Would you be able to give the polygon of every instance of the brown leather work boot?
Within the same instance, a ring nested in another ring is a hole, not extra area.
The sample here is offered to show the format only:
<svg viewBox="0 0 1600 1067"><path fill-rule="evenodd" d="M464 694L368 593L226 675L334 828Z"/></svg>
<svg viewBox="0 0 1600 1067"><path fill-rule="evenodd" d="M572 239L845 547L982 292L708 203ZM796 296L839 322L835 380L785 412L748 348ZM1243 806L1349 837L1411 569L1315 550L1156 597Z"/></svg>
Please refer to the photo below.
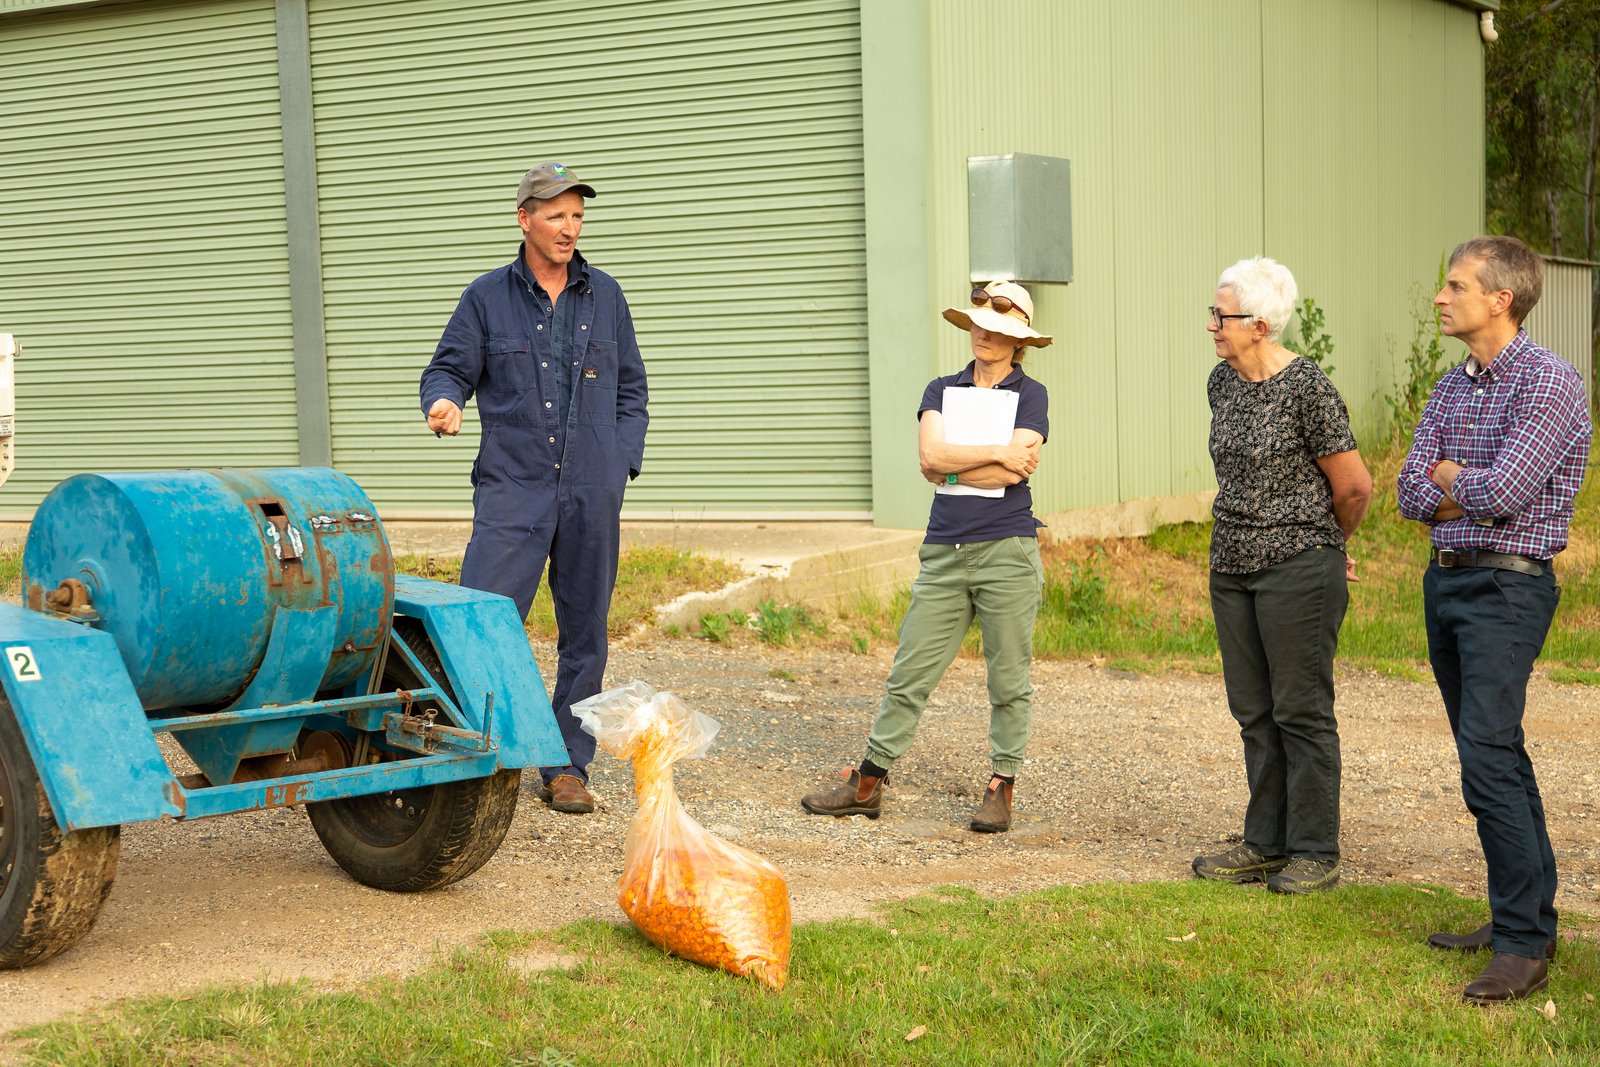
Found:
<svg viewBox="0 0 1600 1067"><path fill-rule="evenodd" d="M983 801L970 822L970 830L981 833L997 833L1009 830L1012 818L1012 804L1014 784L992 779Z"/></svg>
<svg viewBox="0 0 1600 1067"><path fill-rule="evenodd" d="M1548 980L1548 963L1544 958L1532 959L1508 953L1496 952L1481 974L1465 987L1462 996L1465 1001L1482 1005L1503 1002L1528 996L1544 988Z"/></svg>
<svg viewBox="0 0 1600 1067"><path fill-rule="evenodd" d="M1428 935L1427 942L1430 946L1441 950L1468 952L1488 949L1492 948L1492 921L1467 934L1435 933ZM1546 960L1555 960L1557 953L1557 941L1552 939L1546 943L1545 956Z"/></svg>
<svg viewBox="0 0 1600 1067"><path fill-rule="evenodd" d="M844 783L829 790L816 792L803 797L801 801L803 808L810 813L840 817L859 814L875 820L880 815L884 784L887 779L860 775L859 770L850 770Z"/></svg>
<svg viewBox="0 0 1600 1067"><path fill-rule="evenodd" d="M583 814L595 812L595 801L582 780L574 775L562 774L555 777L541 789L541 796L552 810L566 813Z"/></svg>

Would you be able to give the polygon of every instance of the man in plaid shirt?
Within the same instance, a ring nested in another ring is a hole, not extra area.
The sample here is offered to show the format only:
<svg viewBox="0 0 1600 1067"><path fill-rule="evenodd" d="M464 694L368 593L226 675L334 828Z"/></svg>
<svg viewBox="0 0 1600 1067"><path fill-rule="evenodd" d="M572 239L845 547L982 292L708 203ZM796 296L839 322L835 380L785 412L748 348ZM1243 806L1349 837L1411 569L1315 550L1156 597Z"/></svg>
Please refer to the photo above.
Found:
<svg viewBox="0 0 1600 1067"><path fill-rule="evenodd" d="M1440 379L1429 399L1397 483L1401 513L1430 527L1433 552L1423 583L1430 658L1461 761L1463 797L1475 820L1487 867L1491 922L1470 934L1432 934L1428 940L1437 949L1494 950L1490 963L1463 991L1464 1000L1484 1004L1524 997L1544 987L1556 946L1556 866L1522 725L1527 683L1560 597L1551 559L1566 546L1573 505L1584 475L1592 433L1584 382L1571 365L1531 341L1519 325L1541 296L1542 260L1514 237L1477 237L1452 251L1445 286L1435 297L1443 333L1466 342L1470 356Z"/></svg>

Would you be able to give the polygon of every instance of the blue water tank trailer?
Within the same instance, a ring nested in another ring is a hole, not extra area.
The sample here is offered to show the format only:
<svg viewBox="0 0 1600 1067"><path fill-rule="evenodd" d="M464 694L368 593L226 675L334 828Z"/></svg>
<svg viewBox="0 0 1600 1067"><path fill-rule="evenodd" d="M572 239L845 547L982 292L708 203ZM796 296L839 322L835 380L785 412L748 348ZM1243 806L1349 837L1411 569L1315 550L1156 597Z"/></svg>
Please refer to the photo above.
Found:
<svg viewBox="0 0 1600 1067"><path fill-rule="evenodd" d="M509 598L395 573L386 533L368 497L350 478L329 468L83 474L58 484L37 509L22 557L22 606L0 602L0 966L23 967L67 949L89 930L112 886L121 824L165 818L181 820L301 803L331 857L358 882L390 891L422 891L453 883L480 868L499 847L515 811L521 768L565 765L567 754L521 622Z"/></svg>

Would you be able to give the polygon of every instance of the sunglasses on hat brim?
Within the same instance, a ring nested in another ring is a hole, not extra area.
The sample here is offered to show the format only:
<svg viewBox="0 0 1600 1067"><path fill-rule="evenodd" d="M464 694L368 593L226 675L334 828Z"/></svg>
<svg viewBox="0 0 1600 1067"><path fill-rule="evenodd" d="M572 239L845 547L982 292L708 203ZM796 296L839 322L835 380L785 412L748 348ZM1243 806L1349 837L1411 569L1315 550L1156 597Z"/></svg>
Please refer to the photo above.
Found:
<svg viewBox="0 0 1600 1067"><path fill-rule="evenodd" d="M1010 298L1003 295L992 294L982 287L972 289L971 296L971 301L974 306L981 306L988 305L1001 314L1006 314L1015 308L1022 313L1023 319L1031 325L1031 319L1027 311Z"/></svg>

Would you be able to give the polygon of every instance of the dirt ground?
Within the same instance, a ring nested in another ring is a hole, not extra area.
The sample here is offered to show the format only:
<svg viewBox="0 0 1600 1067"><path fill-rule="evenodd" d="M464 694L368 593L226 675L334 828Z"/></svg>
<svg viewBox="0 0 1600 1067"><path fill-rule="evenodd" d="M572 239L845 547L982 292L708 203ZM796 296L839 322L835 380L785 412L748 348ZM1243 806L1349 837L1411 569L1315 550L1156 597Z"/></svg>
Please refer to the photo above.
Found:
<svg viewBox="0 0 1600 1067"><path fill-rule="evenodd" d="M768 856L788 874L797 921L868 912L879 902L949 883L999 895L1059 884L1186 878L1192 856L1240 828L1245 792L1238 736L1224 703L1220 676L1137 676L1085 663L1036 664L1035 727L1011 833L984 837L965 830L988 772L982 661L959 660L933 698L914 749L897 767L883 818L834 820L804 814L797 800L858 759L889 665L889 652L867 655L717 646L686 638L626 641L614 646L608 679L614 686L638 678L676 693L724 727L706 759L680 765L676 779L688 810L710 830ZM624 922L614 898L626 827L634 809L630 769L602 753L591 770L601 810L592 816L555 815L538 802L535 775L526 776L516 821L495 859L465 882L428 895L393 895L358 886L326 857L300 808L198 821L125 827L117 882L96 927L77 947L37 968L0 974L0 1032L122 998L209 984L303 977L334 989L380 974L403 975L424 965L439 951L497 928L546 928L585 916ZM1344 877L1351 883L1428 881L1483 896L1484 872L1474 830L1460 800L1457 764L1437 693L1430 685L1353 672L1340 674L1338 695L1344 760L1343 817ZM1560 907L1571 917L1600 914L1600 732L1593 727L1594 691L1536 680L1530 695L1529 732L1561 871Z"/></svg>

